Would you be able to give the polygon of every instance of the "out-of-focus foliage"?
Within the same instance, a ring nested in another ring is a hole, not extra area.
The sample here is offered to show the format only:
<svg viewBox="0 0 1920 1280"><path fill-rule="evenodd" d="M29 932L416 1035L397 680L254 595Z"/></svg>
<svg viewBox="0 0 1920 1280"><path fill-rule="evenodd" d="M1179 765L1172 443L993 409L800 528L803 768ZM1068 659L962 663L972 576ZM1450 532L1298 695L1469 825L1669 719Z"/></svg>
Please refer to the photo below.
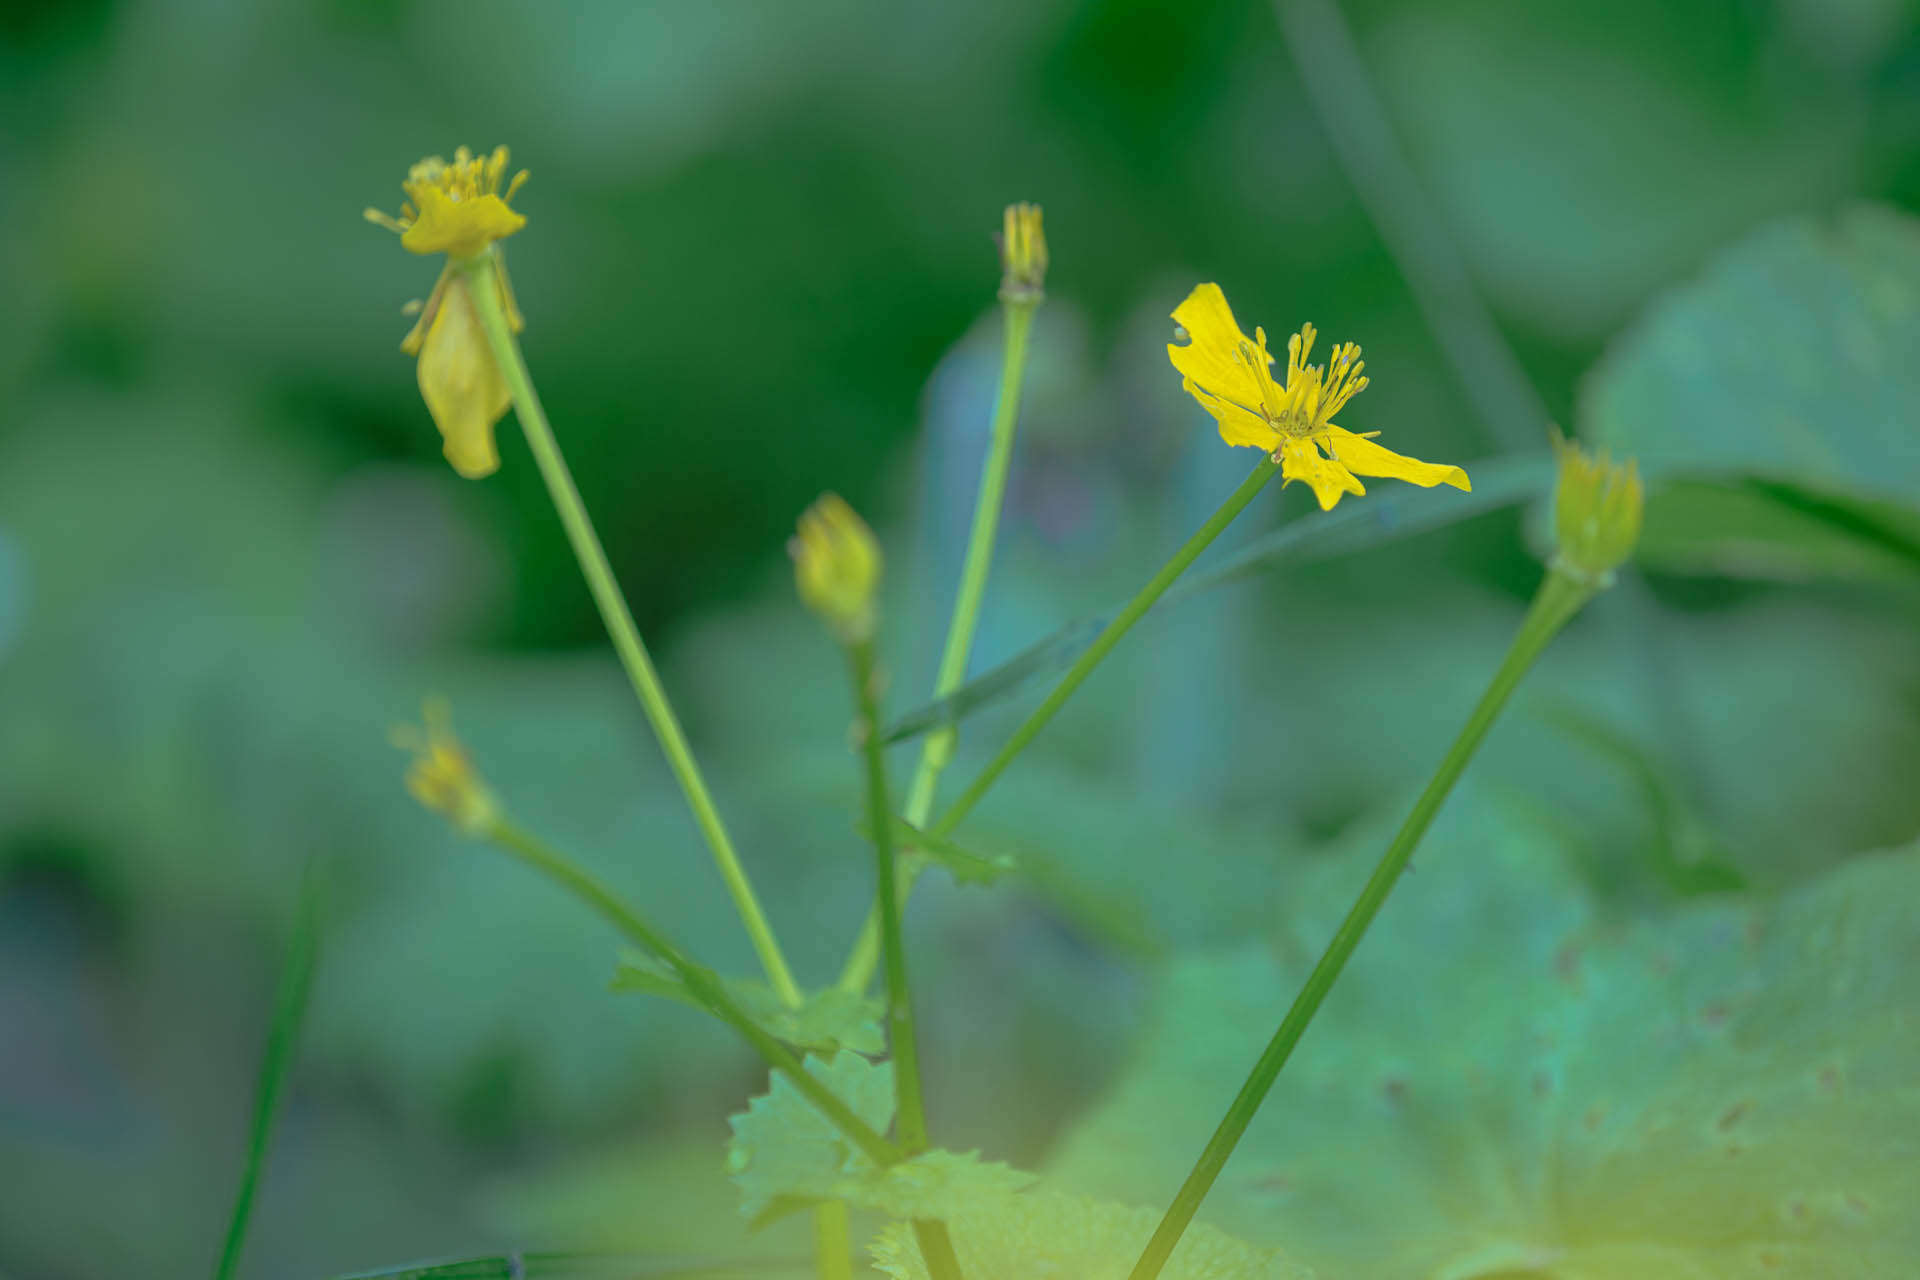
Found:
<svg viewBox="0 0 1920 1280"><path fill-rule="evenodd" d="M924 701L977 478L998 353L992 227L1008 200L1044 201L1053 260L976 670L1127 594L1245 473L1165 369L1166 313L1197 279L1363 342L1374 381L1354 429L1388 431L1426 457L1480 457L1490 445L1319 130L1263 4L1063 0L1004 6L456 5L442 0L91 0L9 6L0 25L0 857L0 1165L32 1174L0 1197L0 1270L13 1280L194 1273L216 1252L300 865L317 856L327 894L314 998L247 1253L248 1274L301 1276L524 1248L804 1259L804 1223L748 1237L720 1163L726 1120L766 1077L719 1029L677 1004L608 994L615 940L552 889L413 809L383 733L437 689L511 811L656 913L705 963L748 980L754 959L616 668L517 433L484 485L451 476L397 343L433 269L358 220L422 153L506 141L533 173L512 255L533 372L748 864L804 982L831 979L870 895L837 654L793 600L781 543L804 502L831 486L872 516L889 555L884 624L894 712ZM910 915L936 1139L1030 1167L1119 1070L1155 958L1267 938L1330 839L1396 805L1430 770L1491 668L1537 572L1512 517L1495 513L1359 556L1275 571L1167 610L1137 632L960 835L968 848L1016 854L1020 870L987 890L926 876ZM1894 416L1854 412L1845 389L1793 403L1849 488L1808 494L1743 479L1649 512L1648 570L1594 607L1528 683L1476 766L1504 831L1520 806L1605 912L1692 921L1761 907L1670 901L1741 886L1807 903L1919 828L1920 687L1910 555L1834 517L1914 500ZM1408 153L1551 408L1571 422L1577 377L1647 300L1773 214L1920 197L1920 39L1908 0L1355 2L1343 5ZM1888 213L1764 232L1623 341L1577 425L1647 450L1689 429L1623 397L1679 405L1670 357L1712 336L1780 362L1851 360L1845 307L1796 331L1766 293L1841 265L1875 306L1906 276L1864 247L1904 239ZM1019 699L967 722L957 782L1021 713ZM1304 509L1296 492L1249 513L1244 539ZM1727 503L1762 530L1726 547Z"/></svg>
<svg viewBox="0 0 1920 1280"><path fill-rule="evenodd" d="M1713 260L1701 280L1667 296L1616 347L1589 382L1583 426L1599 440L1653 468L1732 472L1792 483L1817 491L1920 504L1920 451L1912 446L1913 406L1920 398L1920 367L1907 357L1920 343L1920 226L1897 212L1868 205L1825 218L1776 223Z"/></svg>
<svg viewBox="0 0 1920 1280"><path fill-rule="evenodd" d="M1892 210L1860 206L1828 219L1792 221L1766 229L1715 260L1701 281L1668 297L1612 351L1587 384L1583 415L1586 431L1659 473L1690 473L1697 479L1655 507L1650 547L1655 563L1688 570L1792 578L1910 572L1920 564L1920 447L1915 444L1915 405L1920 403L1920 369L1910 356L1920 345L1920 227ZM1735 477L1749 480L1745 488L1700 483Z"/></svg>
<svg viewBox="0 0 1920 1280"><path fill-rule="evenodd" d="M1004 1280L1048 1280L1062 1276L1122 1276L1130 1269L1160 1218L1156 1210L1105 1203L1085 1197L1042 1192L1012 1197L960 1214L953 1223L955 1251L964 1273ZM1311 1280L1311 1272L1287 1261L1280 1250L1252 1247L1204 1224L1188 1232L1161 1274L1171 1280ZM890 1227L871 1248L880 1269L897 1280L924 1280L929 1275L911 1231L903 1224Z"/></svg>
<svg viewBox="0 0 1920 1280"><path fill-rule="evenodd" d="M1545 1274L1587 1278L1649 1276L1894 1275L1920 1251L1920 1225L1906 1209L1920 1193L1920 1121L1909 1064L1920 1047L1907 976L1920 957L1911 903L1920 887L1920 848L1860 858L1775 899L1713 901L1625 919L1593 901L1557 833L1493 798L1458 796L1317 1020L1207 1203L1209 1219L1255 1243L1281 1244L1328 1276ZM1266 944L1185 958L1167 974L1148 1036L1122 1085L1064 1142L1054 1170L1064 1186L1148 1204L1168 1199L1350 900L1388 833L1370 828L1303 877Z"/></svg>

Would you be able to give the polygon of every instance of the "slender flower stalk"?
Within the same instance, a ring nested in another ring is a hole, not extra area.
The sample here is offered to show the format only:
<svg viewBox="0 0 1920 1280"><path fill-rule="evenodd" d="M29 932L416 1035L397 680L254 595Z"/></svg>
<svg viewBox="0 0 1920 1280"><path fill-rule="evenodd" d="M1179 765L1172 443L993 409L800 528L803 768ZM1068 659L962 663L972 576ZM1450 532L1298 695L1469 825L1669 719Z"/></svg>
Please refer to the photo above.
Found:
<svg viewBox="0 0 1920 1280"><path fill-rule="evenodd" d="M612 571L533 386L510 321L491 284L496 265L491 251L484 251L457 264L472 284L468 290L529 444L616 651L708 845L774 991L789 1006L799 1005L801 995L711 796Z"/></svg>
<svg viewBox="0 0 1920 1280"><path fill-rule="evenodd" d="M856 730L865 764L868 815L877 868L876 910L879 914L887 983L886 1020L896 1088L897 1139L904 1154L911 1156L927 1149L928 1143L915 1021L901 926L902 894L897 875L899 866L892 838L892 819L878 709L878 688L881 678L871 640L847 646L858 707ZM962 1280L947 1225L941 1221L916 1219L912 1225L932 1280Z"/></svg>
<svg viewBox="0 0 1920 1280"><path fill-rule="evenodd" d="M1038 205L1008 205L998 239L1002 258L1003 356L988 449L983 466L959 585L935 681L934 699L947 697L964 682L995 548L1016 431L1034 315L1043 299L1048 254ZM940 776L952 759L958 730L949 724L926 735L903 813L909 824L921 828L931 814ZM841 974L839 985L846 990L865 991L879 959L879 914L877 908L866 920ZM911 893L915 870L911 863L903 869L903 897Z"/></svg>
<svg viewBox="0 0 1920 1280"><path fill-rule="evenodd" d="M961 577L935 683L934 698L943 698L963 684L996 542L1018 418L1019 403L1036 303L1016 296L1005 303L1005 334L1002 369L988 453L984 462ZM931 812L938 776L951 760L958 731L950 725L928 734L907 799L905 815L913 825L922 825Z"/></svg>
<svg viewBox="0 0 1920 1280"><path fill-rule="evenodd" d="M818 1280L853 1280L852 1247L849 1210L845 1201L833 1200L816 1205L813 1211L815 1273Z"/></svg>
<svg viewBox="0 0 1920 1280"><path fill-rule="evenodd" d="M1128 1280L1155 1280L1324 1000L1393 889L1443 803L1516 688L1550 642L1597 592L1610 583L1612 572L1633 550L1641 523L1642 488L1633 462L1618 467L1557 441L1560 466L1555 506L1558 547L1548 572L1499 669L1365 885L1197 1161L1130 1274Z"/></svg>
<svg viewBox="0 0 1920 1280"><path fill-rule="evenodd" d="M866 523L838 496L828 492L803 513L789 547L801 600L831 629L848 658L856 709L854 735L863 760L865 796L877 871L875 900L884 952L886 979L885 1020L895 1086L898 1142L903 1155L911 1157L927 1149L928 1140L910 983L900 921L899 865L893 840L893 816L880 727L879 704L882 676L876 655L877 605L883 562L879 543ZM913 1228L934 1280L959 1280L958 1265L945 1224L934 1220L914 1220Z"/></svg>
<svg viewBox="0 0 1920 1280"><path fill-rule="evenodd" d="M588 870L502 817L495 817L483 838L573 893L639 947L670 965L691 995L744 1038L772 1069L781 1072L815 1108L878 1166L896 1164L905 1153L868 1125L841 1099L805 1068L797 1056L744 1011L713 972L695 961Z"/></svg>
<svg viewBox="0 0 1920 1280"><path fill-rule="evenodd" d="M1033 741L1124 636L1280 470L1279 464L1268 457L1259 462L1236 490L1113 619L960 796L927 830L934 837L949 835L986 794L1015 758Z"/></svg>
<svg viewBox="0 0 1920 1280"><path fill-rule="evenodd" d="M855 731L864 761L868 817L877 864L876 910L879 914L886 981L886 1021L898 1095L899 1140L909 1155L926 1149L927 1135L911 990L901 928L901 897L898 884L898 868L878 709L878 685L881 678L871 641L847 647L858 708Z"/></svg>

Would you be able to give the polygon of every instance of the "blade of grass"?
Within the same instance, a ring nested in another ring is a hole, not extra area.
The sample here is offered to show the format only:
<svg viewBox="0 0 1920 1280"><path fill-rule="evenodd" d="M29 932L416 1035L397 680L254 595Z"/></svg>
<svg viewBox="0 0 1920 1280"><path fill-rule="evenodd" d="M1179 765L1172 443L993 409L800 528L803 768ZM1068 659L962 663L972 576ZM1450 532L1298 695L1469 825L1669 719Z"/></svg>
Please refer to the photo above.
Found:
<svg viewBox="0 0 1920 1280"><path fill-rule="evenodd" d="M309 858L302 875L293 925L281 971L265 1050L256 1084L254 1109L245 1161L236 1193L223 1248L214 1273L218 1280L233 1280L243 1248L262 1168L270 1143L280 1098L294 1055L294 1049L305 1012L317 950L319 901L317 859Z"/></svg>
<svg viewBox="0 0 1920 1280"><path fill-rule="evenodd" d="M1309 562L1369 549L1547 494L1553 482L1553 460L1543 453L1495 457L1471 465L1475 488L1470 494L1448 489L1397 489L1292 522L1253 541L1209 571L1196 574L1169 591L1155 607L1159 609L1285 564ZM886 732L885 742L900 742L960 721L1019 692L1029 684L1066 669L1089 647L1120 608L1070 622L951 693L901 716Z"/></svg>

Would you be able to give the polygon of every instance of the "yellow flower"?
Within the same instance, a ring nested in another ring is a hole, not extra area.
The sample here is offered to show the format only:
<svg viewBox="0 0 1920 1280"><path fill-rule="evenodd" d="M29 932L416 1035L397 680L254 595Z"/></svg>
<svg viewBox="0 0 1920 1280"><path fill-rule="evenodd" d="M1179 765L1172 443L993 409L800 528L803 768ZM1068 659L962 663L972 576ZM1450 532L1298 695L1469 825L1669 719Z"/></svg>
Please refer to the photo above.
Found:
<svg viewBox="0 0 1920 1280"><path fill-rule="evenodd" d="M1367 385L1358 345L1336 345L1327 366L1308 365L1316 331L1308 324L1287 342L1289 359L1285 384L1274 381L1263 328L1251 340L1240 330L1217 283L1197 286L1171 316L1189 336L1188 345L1168 344L1170 360L1183 377L1183 387L1218 420L1222 437L1229 445L1261 448L1280 464L1285 482L1301 480L1311 485L1322 509L1332 509L1344 493L1365 494L1357 475L1398 478L1427 488L1442 483L1470 491L1470 480L1462 468L1409 459L1372 442L1375 433L1353 433L1331 422L1332 416Z"/></svg>
<svg viewBox="0 0 1920 1280"><path fill-rule="evenodd" d="M875 625L875 605L883 561L877 540L865 522L837 494L825 493L799 518L797 535L789 541L788 550L794 562L798 592L806 606L828 623L843 644L859 644L871 639Z"/></svg>
<svg viewBox="0 0 1920 1280"><path fill-rule="evenodd" d="M524 226L526 219L507 204L527 175L523 170L500 190L509 154L503 146L480 160L461 147L450 165L436 155L413 165L403 186L408 197L398 218L373 209L365 210L367 219L400 233L403 248L418 254L445 252L449 258L425 304L408 304L420 317L400 346L405 353L418 356L418 380L422 395L443 437L445 455L461 476L481 479L499 467L493 429L510 405L511 395L481 325L466 264ZM515 303L502 254L494 249L486 273L511 330L520 332L525 325Z"/></svg>
<svg viewBox="0 0 1920 1280"><path fill-rule="evenodd" d="M501 807L478 773L466 749L451 730L449 707L443 698L428 699L423 708L424 728L408 725L396 726L390 736L395 746L414 754L405 776L406 789L423 806L446 817L459 833L471 837L484 836L500 815Z"/></svg>
<svg viewBox="0 0 1920 1280"><path fill-rule="evenodd" d="M503 145L484 158L474 158L466 147L457 148L452 165L433 155L413 165L402 187L408 197L397 218L370 208L365 211L367 219L401 234L403 248L418 254L446 253L453 257L470 257L525 226L525 218L508 206L512 197L528 175L524 170L515 175L502 194L499 184L508 163L508 150Z"/></svg>
<svg viewBox="0 0 1920 1280"><path fill-rule="evenodd" d="M1645 492L1634 460L1614 465L1603 451L1596 456L1569 442L1556 431L1552 440L1559 464L1555 496L1555 535L1557 547L1552 568L1579 581L1601 588L1611 584L1614 570L1632 554L1640 534Z"/></svg>
<svg viewBox="0 0 1920 1280"><path fill-rule="evenodd" d="M1044 282L1049 260L1040 206L1025 202L1005 206L1002 232L997 236L1003 267L1000 297L1009 302L1039 303L1044 297Z"/></svg>

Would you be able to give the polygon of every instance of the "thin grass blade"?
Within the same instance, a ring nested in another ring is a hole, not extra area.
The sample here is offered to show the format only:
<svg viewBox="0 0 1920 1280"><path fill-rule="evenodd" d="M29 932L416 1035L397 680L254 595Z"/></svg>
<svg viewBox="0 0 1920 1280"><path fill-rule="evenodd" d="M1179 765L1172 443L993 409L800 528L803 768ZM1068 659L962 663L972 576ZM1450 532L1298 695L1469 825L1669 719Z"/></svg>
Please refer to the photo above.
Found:
<svg viewBox="0 0 1920 1280"><path fill-rule="evenodd" d="M1383 545L1550 493L1554 474L1552 458L1544 453L1494 457L1469 466L1475 487L1469 494L1450 489L1398 488L1296 520L1256 540L1211 569L1177 585L1161 599L1157 610L1285 564L1327 559ZM926 704L901 717L886 731L885 742L899 742L960 721L1045 677L1065 670L1093 643L1120 606L1097 615L1072 621L943 698Z"/></svg>

